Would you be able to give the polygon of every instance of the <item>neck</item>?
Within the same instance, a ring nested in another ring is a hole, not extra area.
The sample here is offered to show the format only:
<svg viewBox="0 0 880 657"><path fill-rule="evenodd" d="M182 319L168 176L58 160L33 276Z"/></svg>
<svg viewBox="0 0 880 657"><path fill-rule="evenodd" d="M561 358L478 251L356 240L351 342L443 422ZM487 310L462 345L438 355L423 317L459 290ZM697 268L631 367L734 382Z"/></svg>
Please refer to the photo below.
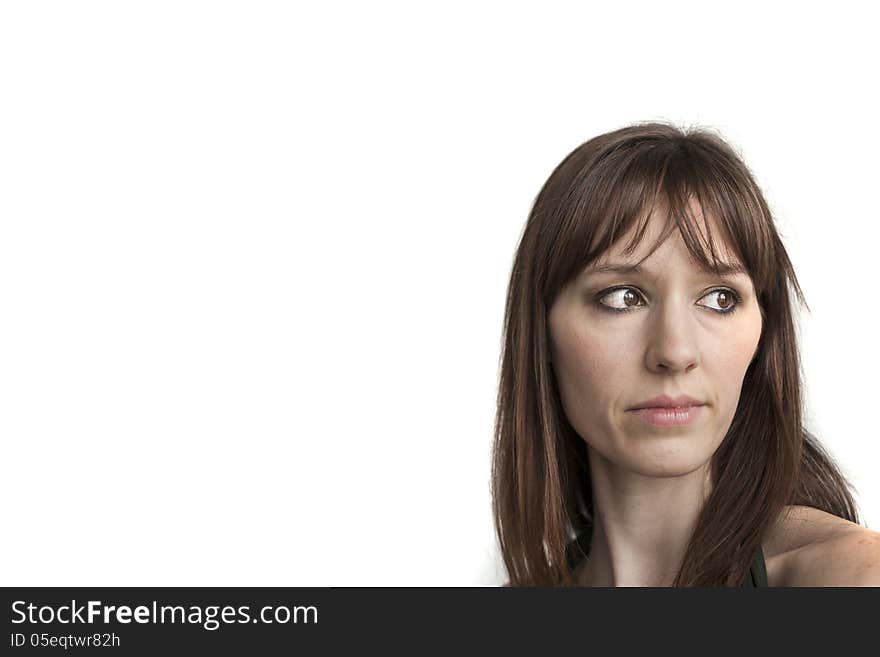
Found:
<svg viewBox="0 0 880 657"><path fill-rule="evenodd" d="M589 453L594 513L590 555L578 579L581 584L589 586L671 586L679 569L700 511L711 489L708 463L693 472L671 476L649 476L621 469L591 449Z"/></svg>

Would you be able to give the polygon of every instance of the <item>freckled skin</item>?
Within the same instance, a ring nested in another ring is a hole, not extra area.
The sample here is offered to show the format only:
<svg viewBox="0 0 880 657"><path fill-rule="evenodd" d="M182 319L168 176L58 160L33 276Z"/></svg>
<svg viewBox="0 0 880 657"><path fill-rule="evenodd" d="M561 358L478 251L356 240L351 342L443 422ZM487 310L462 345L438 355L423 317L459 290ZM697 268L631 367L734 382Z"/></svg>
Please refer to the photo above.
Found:
<svg viewBox="0 0 880 657"><path fill-rule="evenodd" d="M609 466L645 476L660 477L684 475L705 466L722 441L735 414L745 373L758 347L763 322L753 286L747 274L719 277L703 271L691 256L678 231L673 231L664 243L641 265L649 274L582 274L561 292L550 309L548 318L552 364L567 418L592 451L607 459ZM658 428L646 424L627 408L659 394L688 395L707 403L696 423L688 427ZM601 261L638 262L658 237L663 224L654 216L637 251L626 257L620 252L628 239L621 239ZM711 291L719 287L733 288L742 300L734 313L727 317L714 311L724 306L724 300ZM596 293L615 286L632 286L636 297L620 292L604 298L606 304L619 308L636 305L628 314L601 309Z"/></svg>

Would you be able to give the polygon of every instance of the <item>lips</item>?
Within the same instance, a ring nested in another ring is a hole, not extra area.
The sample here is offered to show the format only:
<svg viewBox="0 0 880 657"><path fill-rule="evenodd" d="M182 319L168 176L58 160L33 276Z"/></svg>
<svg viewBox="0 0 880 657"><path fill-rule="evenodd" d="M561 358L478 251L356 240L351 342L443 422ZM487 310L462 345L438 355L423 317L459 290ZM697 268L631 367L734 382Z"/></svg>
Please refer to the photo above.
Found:
<svg viewBox="0 0 880 657"><path fill-rule="evenodd" d="M687 427L696 423L700 417L703 410L703 405L693 405L689 406L671 408L659 407L650 407L638 409L634 411L634 415L644 422L655 427Z"/></svg>
<svg viewBox="0 0 880 657"><path fill-rule="evenodd" d="M677 397L673 397L666 395L660 395L637 404L626 410L652 409L650 408L667 409L685 409L692 407L702 406L706 403L687 395L682 395Z"/></svg>

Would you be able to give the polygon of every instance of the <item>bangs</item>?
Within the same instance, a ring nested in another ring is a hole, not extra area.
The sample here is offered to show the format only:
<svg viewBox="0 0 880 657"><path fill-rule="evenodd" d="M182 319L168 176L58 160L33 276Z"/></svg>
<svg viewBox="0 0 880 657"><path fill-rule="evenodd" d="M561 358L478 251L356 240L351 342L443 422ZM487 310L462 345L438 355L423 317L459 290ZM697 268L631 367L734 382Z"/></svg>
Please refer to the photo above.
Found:
<svg viewBox="0 0 880 657"><path fill-rule="evenodd" d="M576 176L566 195L570 202L559 207L561 214L556 243L557 272L548 272L548 291L553 288L551 279L562 286L604 255L625 236L632 234L622 249L625 255L631 255L642 243L652 215L663 218L664 224L659 236L639 264L651 255L677 229L693 258L703 269L719 275L739 266L748 274L759 295L770 284L775 258L769 215L751 178L737 166L735 154L726 152L710 141L705 144L692 140L654 141L648 139L622 145L588 163L586 175Z"/></svg>

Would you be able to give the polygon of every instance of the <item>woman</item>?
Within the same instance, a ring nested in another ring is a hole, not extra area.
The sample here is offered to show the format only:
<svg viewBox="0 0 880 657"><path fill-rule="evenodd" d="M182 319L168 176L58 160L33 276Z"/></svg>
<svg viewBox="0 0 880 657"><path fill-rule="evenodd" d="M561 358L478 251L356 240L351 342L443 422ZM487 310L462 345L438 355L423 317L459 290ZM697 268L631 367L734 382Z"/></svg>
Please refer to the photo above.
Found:
<svg viewBox="0 0 880 657"><path fill-rule="evenodd" d="M839 469L803 426L799 361L790 291L806 304L763 195L740 157L714 133L648 122L598 136L577 148L556 167L535 201L517 251L508 290L493 462L493 494L496 531L511 585L648 586L880 586L880 534L860 526L854 501Z"/></svg>

